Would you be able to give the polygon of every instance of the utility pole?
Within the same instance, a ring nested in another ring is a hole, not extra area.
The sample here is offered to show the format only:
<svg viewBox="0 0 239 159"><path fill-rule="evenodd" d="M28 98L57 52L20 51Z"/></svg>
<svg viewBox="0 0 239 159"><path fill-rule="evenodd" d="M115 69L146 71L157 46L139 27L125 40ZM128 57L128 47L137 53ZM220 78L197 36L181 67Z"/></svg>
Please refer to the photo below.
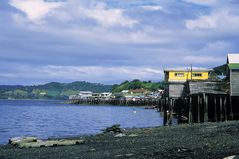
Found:
<svg viewBox="0 0 239 159"><path fill-rule="evenodd" d="M192 63L191 66L191 81L193 76L192 74L193 70L192 72Z"/></svg>

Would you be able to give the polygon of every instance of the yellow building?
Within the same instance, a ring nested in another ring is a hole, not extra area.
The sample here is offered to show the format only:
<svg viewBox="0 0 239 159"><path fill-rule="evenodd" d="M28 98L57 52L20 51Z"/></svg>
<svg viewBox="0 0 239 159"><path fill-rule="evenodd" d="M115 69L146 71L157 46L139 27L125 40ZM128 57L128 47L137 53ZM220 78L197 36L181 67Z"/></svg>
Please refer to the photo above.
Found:
<svg viewBox="0 0 239 159"><path fill-rule="evenodd" d="M209 78L209 74L210 70L208 69L194 69L193 67L192 72L190 68L188 69L166 69L164 70L165 76L165 81L168 82L184 82L188 80L207 80Z"/></svg>

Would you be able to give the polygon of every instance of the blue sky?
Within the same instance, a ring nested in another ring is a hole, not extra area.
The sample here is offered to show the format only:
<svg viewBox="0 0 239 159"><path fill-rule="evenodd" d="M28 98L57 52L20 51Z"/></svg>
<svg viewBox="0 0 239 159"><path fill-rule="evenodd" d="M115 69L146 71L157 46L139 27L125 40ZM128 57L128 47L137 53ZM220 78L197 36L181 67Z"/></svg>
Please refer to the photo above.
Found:
<svg viewBox="0 0 239 159"><path fill-rule="evenodd" d="M0 2L0 84L22 84L26 85L39 84L53 81L64 82L81 81L98 82L106 84L118 83L127 80L137 79L159 81L163 79L163 69L169 67L181 67L186 66L205 67L210 68L226 63L226 54L238 52L239 48L239 9L239 2L234 0L133 0L23 0L5 0Z"/></svg>

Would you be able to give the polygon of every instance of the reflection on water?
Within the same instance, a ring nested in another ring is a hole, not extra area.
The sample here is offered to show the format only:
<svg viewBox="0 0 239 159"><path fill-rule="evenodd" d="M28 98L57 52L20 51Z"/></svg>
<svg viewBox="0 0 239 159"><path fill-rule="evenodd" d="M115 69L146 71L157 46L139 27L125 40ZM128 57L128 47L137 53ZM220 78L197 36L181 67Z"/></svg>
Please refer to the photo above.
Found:
<svg viewBox="0 0 239 159"><path fill-rule="evenodd" d="M162 126L162 118L159 113L154 110L147 110L141 107L106 106L89 106L69 105L65 104L61 101L39 100L0 100L0 144L6 144L10 137L32 135L42 138L72 136L80 135L85 134L92 134L99 133L103 129L108 126L115 124L121 124L121 126L129 128L134 127L141 127Z"/></svg>

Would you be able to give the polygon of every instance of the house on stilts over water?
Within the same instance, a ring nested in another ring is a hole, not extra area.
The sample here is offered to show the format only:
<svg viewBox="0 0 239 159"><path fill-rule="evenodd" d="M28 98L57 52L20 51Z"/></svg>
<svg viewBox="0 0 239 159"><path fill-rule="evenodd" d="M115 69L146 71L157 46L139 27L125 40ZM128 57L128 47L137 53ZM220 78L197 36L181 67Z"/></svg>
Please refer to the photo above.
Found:
<svg viewBox="0 0 239 159"><path fill-rule="evenodd" d="M228 54L226 67L227 75L225 79L219 79L212 76L214 70L210 69L200 68L194 68L192 67L188 68L166 69L164 70L165 76L165 82L166 84L161 104L161 110L164 115L164 124L167 125L172 123L173 117L177 117L179 123L184 122L192 123L199 122L211 122L224 121L236 119L239 119L239 107L236 105L239 105L239 54Z"/></svg>

